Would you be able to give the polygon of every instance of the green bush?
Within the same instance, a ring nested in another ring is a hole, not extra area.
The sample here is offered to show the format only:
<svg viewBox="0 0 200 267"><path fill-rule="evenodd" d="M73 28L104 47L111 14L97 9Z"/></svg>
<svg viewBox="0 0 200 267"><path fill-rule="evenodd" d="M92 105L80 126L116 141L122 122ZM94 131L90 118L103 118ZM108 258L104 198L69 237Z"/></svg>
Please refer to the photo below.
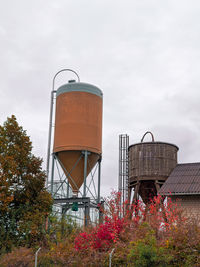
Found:
<svg viewBox="0 0 200 267"><path fill-rule="evenodd" d="M145 238L141 239L135 241L130 243L130 251L128 255L128 258L129 266L141 267L141 266L145 267L160 266L164 267L169 265L172 258L165 247L160 246L157 241L155 236L155 232L153 230L149 230L146 235Z"/></svg>

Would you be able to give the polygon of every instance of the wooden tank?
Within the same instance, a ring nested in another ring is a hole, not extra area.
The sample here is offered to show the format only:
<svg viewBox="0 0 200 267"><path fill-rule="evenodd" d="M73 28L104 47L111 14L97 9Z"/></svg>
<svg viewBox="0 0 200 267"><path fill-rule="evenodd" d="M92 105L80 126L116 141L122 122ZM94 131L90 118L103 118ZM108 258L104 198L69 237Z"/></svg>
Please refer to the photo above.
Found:
<svg viewBox="0 0 200 267"><path fill-rule="evenodd" d="M72 188L73 192L77 192L83 183L84 179L84 157L83 155L84 151L89 151L87 169L87 175L88 175L100 157L102 152L102 101L103 95L101 90L95 86L86 83L78 82L79 83L74 82L63 85L56 91L56 104L55 123L54 146L53 151L57 156L66 174L70 173L69 181Z"/></svg>
<svg viewBox="0 0 200 267"><path fill-rule="evenodd" d="M138 180L161 180L165 181L168 177L177 164L177 155L178 147L172 144L161 142L146 142L144 143L140 143L129 146L129 177L131 183Z"/></svg>
<svg viewBox="0 0 200 267"><path fill-rule="evenodd" d="M129 188L134 188L136 193L140 195L145 203L148 203L149 199L155 196L157 192L161 186L166 180L169 176L172 171L177 165L177 155L178 147L172 144L163 142L156 142L143 142L135 144L129 146Z"/></svg>

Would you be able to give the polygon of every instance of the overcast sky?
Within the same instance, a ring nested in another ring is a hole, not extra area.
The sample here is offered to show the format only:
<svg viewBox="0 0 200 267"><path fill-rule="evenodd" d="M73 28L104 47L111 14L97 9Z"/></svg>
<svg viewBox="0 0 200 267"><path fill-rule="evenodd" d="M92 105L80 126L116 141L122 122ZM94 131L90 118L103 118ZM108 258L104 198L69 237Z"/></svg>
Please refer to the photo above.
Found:
<svg viewBox="0 0 200 267"><path fill-rule="evenodd" d="M130 136L130 143L140 142L142 135L148 130L152 131L156 141L172 142L179 147L178 162L200 162L200 9L200 0L157 1L149 0L125 0L121 1L107 0L19 0L15 1L7 0L0 0L0 65L0 122L5 121L8 116L15 115L19 123L27 132L33 142L33 151L36 155L44 158L44 168L46 162L49 116L50 94L52 87L52 79L55 73L63 68L71 68L79 73L81 81L93 84L99 87L104 93L103 146L102 186L103 194L108 194L111 188L117 189L118 173L118 134L127 132ZM73 78L72 74L62 74L58 80L56 87Z"/></svg>

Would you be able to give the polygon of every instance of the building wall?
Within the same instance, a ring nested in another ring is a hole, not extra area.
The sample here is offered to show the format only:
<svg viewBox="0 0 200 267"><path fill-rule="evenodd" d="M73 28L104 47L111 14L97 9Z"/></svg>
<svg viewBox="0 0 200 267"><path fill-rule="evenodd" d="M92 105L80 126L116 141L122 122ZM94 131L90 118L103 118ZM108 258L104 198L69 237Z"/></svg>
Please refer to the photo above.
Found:
<svg viewBox="0 0 200 267"><path fill-rule="evenodd" d="M180 201L180 204L183 209L185 215L188 216L200 219L200 195L185 195L183 196L171 196L171 198L173 202L178 201L178 204Z"/></svg>

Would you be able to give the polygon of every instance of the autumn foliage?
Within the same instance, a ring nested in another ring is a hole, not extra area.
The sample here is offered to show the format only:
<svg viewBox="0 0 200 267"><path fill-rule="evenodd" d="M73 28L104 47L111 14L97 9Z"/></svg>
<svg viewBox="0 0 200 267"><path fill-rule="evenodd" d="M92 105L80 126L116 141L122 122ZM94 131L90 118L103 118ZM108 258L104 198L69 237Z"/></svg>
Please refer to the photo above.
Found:
<svg viewBox="0 0 200 267"><path fill-rule="evenodd" d="M108 266L108 255L114 247L113 262L114 266L199 266L200 262L200 227L199 223L193 219L185 218L182 211L179 203L173 203L169 197L165 202L161 196L157 196L152 199L148 207L139 201L133 205L129 205L125 202L122 208L120 205L120 193L113 192L110 198L106 200L107 207L105 210L105 222L81 233L75 239L75 249L84 262L86 258L91 259L85 262L85 266L90 263L93 257L99 258L95 266Z"/></svg>
<svg viewBox="0 0 200 267"><path fill-rule="evenodd" d="M123 207L120 206L120 193L113 192L109 198L105 199L105 208L101 211L105 214L103 224L91 225L87 228L82 229L74 226L68 221L65 226L67 230L62 237L58 220L56 228L51 225L50 232L57 235L48 236L48 242L42 248L39 259L39 266L109 266L109 253L115 248L112 259L112 266L200 266L200 225L198 221L183 217L183 213L178 203L171 202L170 198L163 202L163 198L159 196L155 197L147 208L143 203L139 201L133 205L129 205L128 203L124 203ZM9 256L13 259L13 254ZM12 265L16 267L21 265ZM27 251L26 258L28 258ZM32 266L31 264L26 266Z"/></svg>
<svg viewBox="0 0 200 267"><path fill-rule="evenodd" d="M45 189L45 172L41 169L42 160L32 154L32 144L26 133L21 126L18 125L15 116L11 116L0 128L0 252L11 250L12 246L29 245L29 246L42 238L44 230L44 223L51 209L52 201L50 194Z"/></svg>
<svg viewBox="0 0 200 267"><path fill-rule="evenodd" d="M132 204L126 202L121 206L120 193L112 192L110 197L105 199L104 208L100 207L103 214L103 223L92 223L86 228L77 226L67 216L60 218L49 214L52 202L51 197L44 187L45 175L41 168L41 160L32 154L32 145L25 131L18 124L13 115L0 128L0 253L0 266L5 267L34 266L34 254L40 245L41 249L38 258L38 266L109 266L109 253L114 249L112 260L112 266L200 266L200 222L192 218L186 218L179 204L173 202L168 198L164 200L161 196L154 197L146 207L140 200ZM45 227L47 215L50 223L47 231Z"/></svg>
<svg viewBox="0 0 200 267"><path fill-rule="evenodd" d="M157 233L157 234L161 233L163 234L168 232L170 227L175 227L179 222L183 223L185 220L181 213L181 211L176 204L172 203L170 199L164 205L162 196L154 197L147 208L142 202L143 201L138 201L132 205L128 205L128 203L124 203L123 208L120 204L120 193L113 192L111 198L106 201L107 208L105 211L104 223L92 228L90 231L82 232L76 237L75 242L75 247L77 251L84 250L89 248L95 250L108 250L116 243L121 241L126 240L129 235L131 230L134 229L134 231L144 222L148 223L149 227Z"/></svg>

